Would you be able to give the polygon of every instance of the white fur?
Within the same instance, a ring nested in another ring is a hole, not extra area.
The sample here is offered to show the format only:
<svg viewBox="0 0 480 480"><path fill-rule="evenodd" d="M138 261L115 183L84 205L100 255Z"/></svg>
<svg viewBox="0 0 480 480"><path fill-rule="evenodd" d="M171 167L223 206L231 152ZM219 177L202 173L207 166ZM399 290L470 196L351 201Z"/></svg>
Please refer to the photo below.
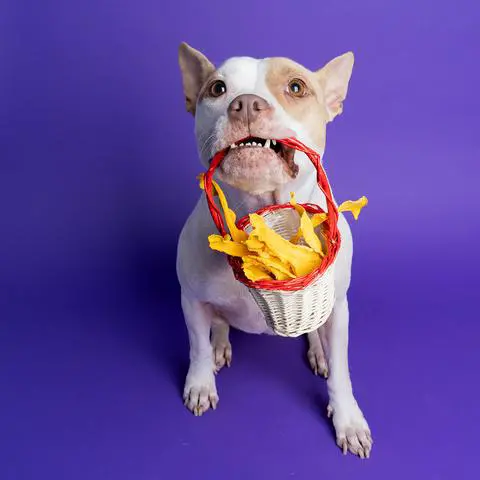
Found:
<svg viewBox="0 0 480 480"><path fill-rule="evenodd" d="M180 235L178 249L177 270L182 292L182 303L190 340L190 366L186 381L184 397L188 407L197 415L216 405L218 398L215 385L214 371L231 360L231 348L228 339L228 325L250 333L271 333L260 311L245 286L236 281L224 255L213 251L208 247L207 236L217 231L202 194ZM336 301L331 317L324 328L309 335L310 344L309 357L314 369L328 376L329 408L337 434L337 443L345 452L349 450L362 457L369 456L371 445L370 430L354 397L348 368L348 310L347 291L349 287L352 253L352 239L350 229L344 217L340 216L339 222L342 244L337 258L335 283ZM216 151L226 146L221 144L224 132L228 127L227 107L235 96L246 93L253 93L267 99L276 109L271 129L277 133L276 138L282 137L284 132L293 132L300 141L312 147L313 142L300 122L290 117L267 88L265 81L266 61L243 57L230 59L217 70L220 76L228 81L228 93L220 99L206 99L196 107L196 134L202 162L205 166ZM298 177L274 193L254 196L222 184L230 204L240 217L274 201L283 203L288 201L290 191L295 191L298 202L311 202L325 207L325 198L316 185L314 170L308 158L297 151L295 159L300 168ZM213 325L213 349L209 339ZM324 350L329 369L325 363Z"/></svg>

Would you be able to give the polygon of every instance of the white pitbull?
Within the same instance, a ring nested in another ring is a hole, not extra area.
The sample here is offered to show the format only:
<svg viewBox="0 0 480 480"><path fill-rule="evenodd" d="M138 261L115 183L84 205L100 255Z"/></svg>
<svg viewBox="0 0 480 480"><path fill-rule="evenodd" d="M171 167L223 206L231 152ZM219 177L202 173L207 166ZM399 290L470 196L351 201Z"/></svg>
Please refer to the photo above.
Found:
<svg viewBox="0 0 480 480"><path fill-rule="evenodd" d="M247 57L232 57L217 69L203 54L184 43L179 48L179 59L187 108L195 117L195 131L201 162L206 169L217 151L228 148L228 152L216 174L233 210L237 213L237 218L270 204L289 202L289 191L294 191L299 202L317 204L325 208L325 199L317 185L314 167L306 155L284 147L274 140L293 136L323 156L325 147L326 125L342 112L354 61L353 53L347 53L334 59L318 71L313 72L286 58L255 59ZM230 326L252 333L271 333L258 307L245 286L235 279L225 256L209 249L207 235L217 232L202 194L179 236L177 272L181 287L181 301L190 340L190 364L184 388L185 405L196 415L201 415L211 407L215 409L219 400L214 374L225 365L230 365L232 353L229 337ZM344 217L340 215L339 222L342 244L336 261L335 278L335 304L328 322L317 331L308 334L309 349L308 358L315 374L321 373L327 378L329 398L328 415L332 417L338 444L344 453L349 451L363 458L370 455L372 440L368 425L353 393L348 364L348 332L349 314L347 296L351 276L352 240L350 229Z"/></svg>

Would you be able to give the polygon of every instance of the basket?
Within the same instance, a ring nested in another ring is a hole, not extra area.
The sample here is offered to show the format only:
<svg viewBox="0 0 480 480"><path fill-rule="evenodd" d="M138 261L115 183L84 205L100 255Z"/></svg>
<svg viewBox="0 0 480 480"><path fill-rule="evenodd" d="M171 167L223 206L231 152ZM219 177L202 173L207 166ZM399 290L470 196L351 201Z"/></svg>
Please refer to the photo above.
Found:
<svg viewBox="0 0 480 480"><path fill-rule="evenodd" d="M286 337L296 337L315 330L326 322L333 308L335 296L334 281L335 262L341 241L338 229L338 210L333 198L327 176L321 164L319 154L292 137L276 141L305 153L316 168L318 186L326 197L328 219L320 226L326 243L327 251L319 267L307 275L287 280L262 280L253 282L244 275L242 268L242 260L237 257L228 256L229 263L237 280L246 285L263 314L267 324L275 334ZM268 226L283 237L289 239L297 232L299 220L293 206L289 203L268 206L255 212L263 217ZM213 196L212 178L216 169L221 163L226 153L225 149L214 156L204 177L206 198L211 215L217 228L223 237L227 233L223 218ZM237 226L248 233L252 229L248 215L237 221ZM309 214L324 213L323 209L317 205L307 203L302 205Z"/></svg>

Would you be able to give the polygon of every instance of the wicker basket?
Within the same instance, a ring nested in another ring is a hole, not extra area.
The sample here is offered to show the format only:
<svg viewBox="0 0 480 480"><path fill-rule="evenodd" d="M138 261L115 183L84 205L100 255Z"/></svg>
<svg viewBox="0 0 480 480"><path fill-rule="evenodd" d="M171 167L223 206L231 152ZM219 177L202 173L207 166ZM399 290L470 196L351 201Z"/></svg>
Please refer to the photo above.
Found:
<svg viewBox="0 0 480 480"><path fill-rule="evenodd" d="M274 333L281 336L294 337L313 331L326 322L333 308L335 294L334 287L334 273L335 261L340 245L340 236L337 225L338 221L338 211L333 199L327 176L321 164L319 155L295 139L276 140L295 150L303 151L311 160L317 171L317 182L319 187L326 196L328 219L321 225L323 237L326 241L327 252L319 267L308 275L288 280L263 280L254 282L246 278L243 272L241 259L234 257L228 257L236 279L246 285L265 317L267 323ZM284 238L289 239L296 233L299 225L299 218L291 204L270 205L256 212L264 218L268 226ZM214 221L221 235L226 234L223 218L213 198L212 179L214 172L223 159L226 152L222 151L215 155L205 176L205 189L208 205ZM237 222L238 228L248 232L252 229L248 214ZM324 212L318 205L302 204L306 211L311 214Z"/></svg>

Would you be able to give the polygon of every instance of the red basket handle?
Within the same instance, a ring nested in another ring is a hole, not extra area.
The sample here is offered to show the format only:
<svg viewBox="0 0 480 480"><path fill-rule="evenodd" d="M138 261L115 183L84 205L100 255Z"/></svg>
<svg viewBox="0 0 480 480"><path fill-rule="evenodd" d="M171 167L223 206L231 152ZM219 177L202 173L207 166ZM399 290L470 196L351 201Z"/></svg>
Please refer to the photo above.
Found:
<svg viewBox="0 0 480 480"><path fill-rule="evenodd" d="M332 238L336 238L335 232L337 231L338 214L338 210L333 200L331 190L326 173L321 164L320 155L294 138L285 138L277 141L291 148L305 153L310 159L317 171L317 183L320 189L324 193L327 203L327 211L328 217L326 221L328 225ZM226 154L226 150L222 150L214 156L204 177L204 188L209 209L214 222L221 235L225 236L227 233L221 213L213 198L213 187L212 180L215 170L223 160Z"/></svg>

